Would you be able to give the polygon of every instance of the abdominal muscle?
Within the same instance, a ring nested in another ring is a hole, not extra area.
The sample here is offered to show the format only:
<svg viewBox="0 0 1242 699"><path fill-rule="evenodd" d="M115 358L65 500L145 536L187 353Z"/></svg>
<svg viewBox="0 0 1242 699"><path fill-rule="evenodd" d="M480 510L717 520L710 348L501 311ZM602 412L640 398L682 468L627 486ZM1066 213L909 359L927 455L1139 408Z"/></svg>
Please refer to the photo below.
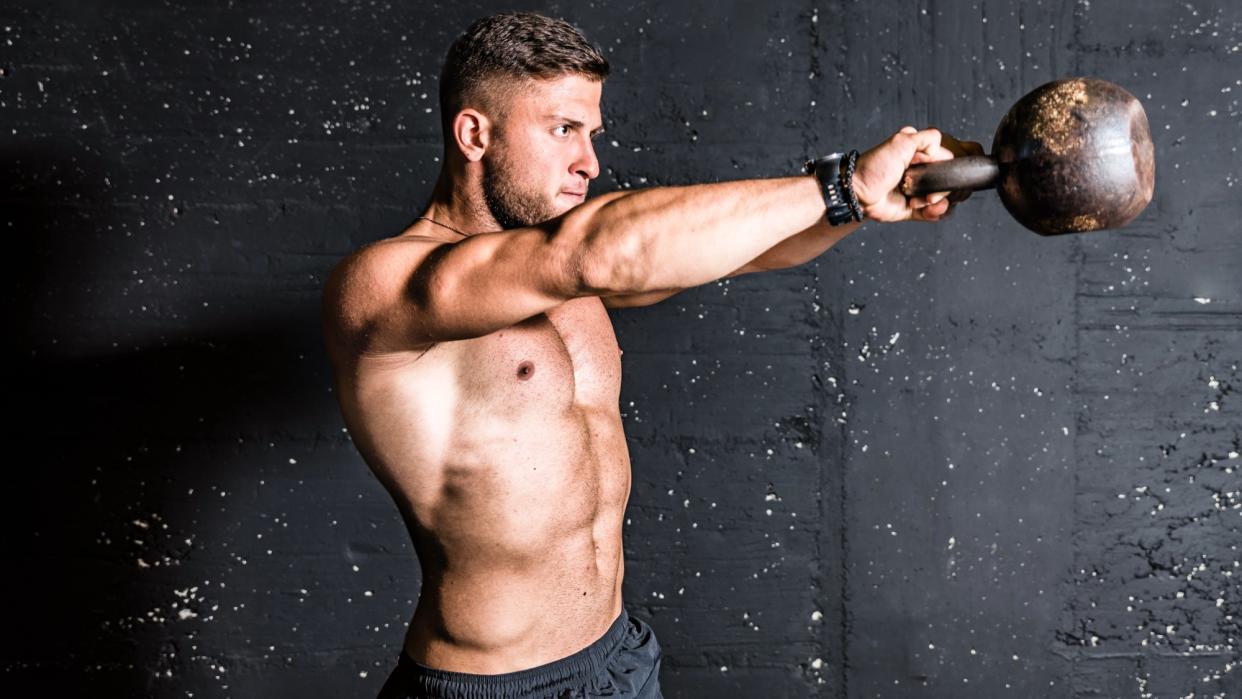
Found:
<svg viewBox="0 0 1242 699"><path fill-rule="evenodd" d="M621 610L622 561L618 551L610 570L597 567L596 542L588 532L573 532L541 546L539 563L520 567L502 564L425 574L419 603L406 638L404 652L424 665L440 669L479 674L498 674L531 668L572 655L601 637Z"/></svg>
<svg viewBox="0 0 1242 699"><path fill-rule="evenodd" d="M571 655L600 637L620 613L623 570L621 529L625 500L606 502L601 485L621 474L604 472L607 466L584 444L541 448L537 465L521 456L528 447L547 442L548 424L524 446L519 439L506 454L495 454L495 466L446 472L442 501L431 516L433 529L411 528L424 576L418 605L406 637L405 652L422 664L441 669L480 674L497 674L530 668ZM628 495L629 461L624 466L625 491Z"/></svg>
<svg viewBox="0 0 1242 699"><path fill-rule="evenodd" d="M625 452L617 453L613 443L620 435L620 419L612 431L606 416L580 407L557 421L541 420L533 425L510 425L509 440L501 440L488 459L445 469L440 501L426 519L431 528L413 533L424 575L419 603L406 638L406 653L420 663L457 672L494 674L535 667L571 655L601 636L621 612L621 526L631 469Z"/></svg>
<svg viewBox="0 0 1242 699"><path fill-rule="evenodd" d="M614 386L588 392L589 383L558 373L572 369L570 357L533 354L527 342L514 357L496 361L494 377L485 368L490 364L440 345L414 362L394 361L388 366L361 366L339 389L343 412L356 446L398 504L415 545L423 575L419 601L405 639L404 652L419 663L442 670L494 675L530 668L569 656L601 637L622 610L622 522L630 488L630 465ZM507 359L534 356L535 374L527 381L501 382L520 362ZM472 368L468 374L456 372L455 366Z"/></svg>

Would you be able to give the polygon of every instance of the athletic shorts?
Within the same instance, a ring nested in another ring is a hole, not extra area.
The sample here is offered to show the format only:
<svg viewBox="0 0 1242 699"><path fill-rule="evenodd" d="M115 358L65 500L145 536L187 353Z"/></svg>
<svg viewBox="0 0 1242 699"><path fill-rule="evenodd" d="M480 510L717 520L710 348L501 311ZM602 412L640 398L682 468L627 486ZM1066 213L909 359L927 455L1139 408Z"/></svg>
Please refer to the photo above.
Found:
<svg viewBox="0 0 1242 699"><path fill-rule="evenodd" d="M524 670L494 675L481 675L441 670L422 665L403 652L399 656L397 665L380 691L377 699L584 699L598 697L621 699L662 699L658 681L661 649L650 626L641 620L631 617L624 609L603 636L589 646L565 658Z"/></svg>

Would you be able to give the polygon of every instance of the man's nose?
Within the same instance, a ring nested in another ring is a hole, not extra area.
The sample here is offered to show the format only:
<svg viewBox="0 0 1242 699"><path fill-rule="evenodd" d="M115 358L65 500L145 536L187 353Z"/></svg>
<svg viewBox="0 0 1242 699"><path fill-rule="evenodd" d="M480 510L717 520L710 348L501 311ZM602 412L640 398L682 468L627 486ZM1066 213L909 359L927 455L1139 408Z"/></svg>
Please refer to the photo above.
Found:
<svg viewBox="0 0 1242 699"><path fill-rule="evenodd" d="M573 171L589 180L598 177L600 170L599 163L594 150L593 144L590 140L586 140L579 157L573 165Z"/></svg>

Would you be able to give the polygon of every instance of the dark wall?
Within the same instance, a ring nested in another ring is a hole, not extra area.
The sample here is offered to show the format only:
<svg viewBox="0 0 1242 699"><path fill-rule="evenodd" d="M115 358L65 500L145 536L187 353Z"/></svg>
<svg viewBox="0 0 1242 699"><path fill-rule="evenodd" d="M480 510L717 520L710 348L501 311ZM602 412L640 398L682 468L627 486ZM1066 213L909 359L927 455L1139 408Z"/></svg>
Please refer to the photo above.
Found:
<svg viewBox="0 0 1242 699"><path fill-rule="evenodd" d="M1242 518L1242 202L1242 6L1236 3L1030 2L535 3L521 6L569 18L605 49L616 70L605 90L604 172L596 190L791 174L806 156L874 144L908 122L989 144L998 120L1019 96L1050 79L1084 74L1116 81L1144 101L1157 147L1157 185L1150 208L1125 230L1041 239L1013 222L992 192L977 193L943 224L867 225L810 265L693 288L653 307L612 313L625 355L622 406L635 473L626 531L627 606L652 623L666 652L662 677L667 697L1241 697ZM398 514L343 432L318 331L318 294L327 269L361 244L399 232L423 206L440 163L436 77L446 45L475 17L516 6L501 2L129 3L16 2L0 7L0 156L7 257L8 486L4 489L6 637L0 687L45 687L62 696L372 696L393 664L418 593L419 573Z"/></svg>

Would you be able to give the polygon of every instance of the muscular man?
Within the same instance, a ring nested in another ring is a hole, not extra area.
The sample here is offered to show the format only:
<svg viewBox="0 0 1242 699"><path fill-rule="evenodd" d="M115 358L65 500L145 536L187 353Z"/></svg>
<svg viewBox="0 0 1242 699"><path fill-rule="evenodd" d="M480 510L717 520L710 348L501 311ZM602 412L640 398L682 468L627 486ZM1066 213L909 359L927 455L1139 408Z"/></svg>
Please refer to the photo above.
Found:
<svg viewBox="0 0 1242 699"><path fill-rule="evenodd" d="M632 480L619 406L621 355L606 309L652 304L686 288L731 276L789 267L812 260L858 225L828 225L825 193L816 177L804 176L615 192L587 199L588 185L601 171L592 142L602 129L599 102L609 63L572 25L545 17L515 12L478 21L454 43L447 56L440 87L445 146L442 168L425 214L407 230L359 249L335 267L324 289L324 330L344 419L362 456L395 499L413 540L424 577L399 660L380 697L659 697L660 648L650 628L623 609L622 523ZM851 183L864 217L879 221L936 220L948 213L947 192L909 200L895 188L910 163L949 159L964 146L934 131L907 127L859 158Z"/></svg>

